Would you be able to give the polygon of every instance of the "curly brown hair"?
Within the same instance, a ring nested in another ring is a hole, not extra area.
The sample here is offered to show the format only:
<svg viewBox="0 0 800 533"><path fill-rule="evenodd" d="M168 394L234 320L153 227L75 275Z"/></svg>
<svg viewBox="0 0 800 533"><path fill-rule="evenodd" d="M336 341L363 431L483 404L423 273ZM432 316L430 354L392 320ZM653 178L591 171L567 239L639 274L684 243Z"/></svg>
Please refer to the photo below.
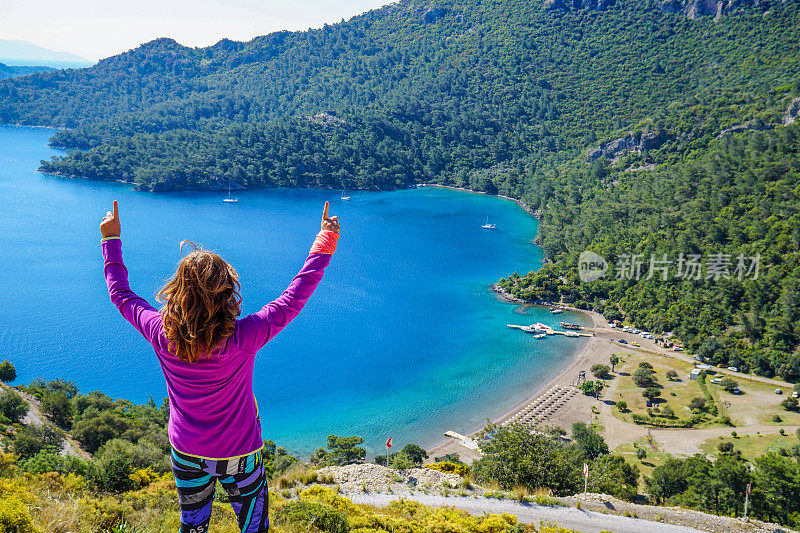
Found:
<svg viewBox="0 0 800 533"><path fill-rule="evenodd" d="M182 241L181 249L186 242L196 248L179 262L175 275L162 288L156 296L157 301L165 304L161 309L162 321L170 352L181 360L195 363L202 357L211 353L235 332L236 317L240 314L241 297L239 293L240 285L236 270L217 254L199 248L190 241Z"/></svg>

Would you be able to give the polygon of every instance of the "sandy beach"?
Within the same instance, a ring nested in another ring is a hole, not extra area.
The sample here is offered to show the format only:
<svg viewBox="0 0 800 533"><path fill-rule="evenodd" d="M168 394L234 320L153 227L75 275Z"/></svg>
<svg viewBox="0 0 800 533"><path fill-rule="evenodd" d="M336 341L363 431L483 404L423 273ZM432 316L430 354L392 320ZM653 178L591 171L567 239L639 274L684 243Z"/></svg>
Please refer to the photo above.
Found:
<svg viewBox="0 0 800 533"><path fill-rule="evenodd" d="M494 423L501 424L511 419L540 396L554 388L572 389L580 371L585 371L588 379L594 379L590 372L591 365L598 363L608 363L611 354L620 351L620 346L613 340L629 336L620 331L608 327L606 320L598 313L560 306L565 309L588 316L592 321L593 326L584 328L580 331L594 334L575 355L572 361L554 378L530 391L514 408L493 420ZM576 394L555 411L542 425L547 426L557 426L569 429L575 421L591 422L591 406L600 402L582 394ZM431 459L450 453L458 453L462 460L469 462L480 457L478 453L462 445L459 440L451 438L434 446L427 450ZM482 428L477 428L467 437L474 437ZM632 339L643 340L636 336L631 336Z"/></svg>

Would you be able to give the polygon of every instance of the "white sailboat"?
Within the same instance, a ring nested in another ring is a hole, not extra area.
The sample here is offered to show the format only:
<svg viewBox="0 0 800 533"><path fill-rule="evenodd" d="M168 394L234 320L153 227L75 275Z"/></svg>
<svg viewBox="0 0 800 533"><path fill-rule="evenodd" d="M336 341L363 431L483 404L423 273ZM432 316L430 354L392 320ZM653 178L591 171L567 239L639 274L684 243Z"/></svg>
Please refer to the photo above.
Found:
<svg viewBox="0 0 800 533"><path fill-rule="evenodd" d="M350 196L346 196L345 189L343 189L341 197L341 200L350 200L351 197Z"/></svg>
<svg viewBox="0 0 800 533"><path fill-rule="evenodd" d="M491 225L488 221L488 215L486 218L486 223L480 227L484 228L482 229L496 229L496 224L492 223Z"/></svg>
<svg viewBox="0 0 800 533"><path fill-rule="evenodd" d="M227 197L223 199L223 202L228 203L238 203L238 197L235 198L231 196L231 189L230 180L229 182L228 193Z"/></svg>

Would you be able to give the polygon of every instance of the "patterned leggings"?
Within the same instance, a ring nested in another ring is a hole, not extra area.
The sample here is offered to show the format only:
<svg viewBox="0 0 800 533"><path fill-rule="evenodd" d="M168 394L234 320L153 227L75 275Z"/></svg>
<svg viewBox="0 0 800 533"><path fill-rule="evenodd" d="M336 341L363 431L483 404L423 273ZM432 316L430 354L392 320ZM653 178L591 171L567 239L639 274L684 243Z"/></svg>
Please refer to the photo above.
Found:
<svg viewBox="0 0 800 533"><path fill-rule="evenodd" d="M173 449L171 455L171 462L177 488L181 511L181 522L180 533L204 533L208 531L212 505L217 479L221 483L237 516L241 533L267 533L269 528L267 484L260 450L243 457L217 461L185 455Z"/></svg>

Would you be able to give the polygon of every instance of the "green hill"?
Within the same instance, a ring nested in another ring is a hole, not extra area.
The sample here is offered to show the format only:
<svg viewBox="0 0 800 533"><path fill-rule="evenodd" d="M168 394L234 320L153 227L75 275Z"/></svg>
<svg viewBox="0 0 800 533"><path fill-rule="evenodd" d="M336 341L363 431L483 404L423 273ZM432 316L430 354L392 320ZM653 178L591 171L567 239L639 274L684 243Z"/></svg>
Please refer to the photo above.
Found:
<svg viewBox="0 0 800 533"><path fill-rule="evenodd" d="M772 88L797 81L798 67L797 3L746 6L716 22L710 17L689 18L661 11L657 2L620 0L599 10L563 8L559 5L518 0L463 0L420 5L405 1L315 31L274 33L246 43L222 41L209 48L190 49L164 38L78 71L52 73L0 85L0 121L74 128L55 137L57 146L94 150L44 166L49 171L101 179L126 179L148 189L209 188L231 179L247 187L271 185L390 188L427 180L461 184L533 200L540 173L583 152L597 141L642 125L666 131L665 139L696 136L686 149L704 145L704 137L751 117L769 121L779 112L780 95L767 96Z"/></svg>
<svg viewBox="0 0 800 533"><path fill-rule="evenodd" d="M45 72L55 70L49 67L37 66L9 66L0 62L0 79L14 78L40 72Z"/></svg>
<svg viewBox="0 0 800 533"><path fill-rule="evenodd" d="M126 180L147 191L223 187L230 181L245 187L275 186L382 189L432 182L513 196L542 213L541 240L551 264L540 272L502 280L506 290L529 301L567 299L615 318L623 316L655 332L671 331L709 361L793 380L800 378L800 260L797 116L800 105L800 4L795 1L593 1L456 0L419 4L406 0L314 31L273 33L242 44L225 40L207 48L188 48L163 38L85 69L41 74L0 82L0 122L67 127L52 139L55 145L78 150L41 165L46 172L107 180ZM643 279L614 278L580 284L577 275L578 254L590 247L614 265L627 256L677 257L729 257L728 275L665 280ZM738 256L760 258L759 278L731 279Z"/></svg>

